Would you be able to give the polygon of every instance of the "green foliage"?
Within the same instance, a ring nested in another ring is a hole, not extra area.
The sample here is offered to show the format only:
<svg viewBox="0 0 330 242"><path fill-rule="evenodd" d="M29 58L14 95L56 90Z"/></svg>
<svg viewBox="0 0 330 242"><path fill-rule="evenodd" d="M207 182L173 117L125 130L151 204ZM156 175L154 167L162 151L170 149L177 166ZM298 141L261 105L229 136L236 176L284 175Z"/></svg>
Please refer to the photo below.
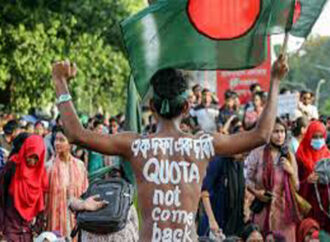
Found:
<svg viewBox="0 0 330 242"><path fill-rule="evenodd" d="M325 79L325 83L320 86L319 104L319 108L322 114L330 115L330 101L329 97L330 89L330 66L329 62L330 58L330 37L322 37L320 38L314 38L310 39L306 42L301 50L297 53L289 58L289 62L290 70L288 78L291 84L295 84L294 86L299 89L305 86L311 91L316 92L318 84L321 79Z"/></svg>
<svg viewBox="0 0 330 242"><path fill-rule="evenodd" d="M96 1L88 0L71 1L67 0L17 0L15 1L1 1L0 6L0 16L2 20L0 24L0 103L4 103L9 111L27 112L30 107L43 107L48 104L54 102L55 95L51 80L51 63L57 60L68 59L77 63L78 69L78 75L71 85L73 95L79 111L94 112L99 106L113 114L123 110L125 103L125 87L129 74L129 68L123 52L118 22L143 7L143 0L100 0Z"/></svg>

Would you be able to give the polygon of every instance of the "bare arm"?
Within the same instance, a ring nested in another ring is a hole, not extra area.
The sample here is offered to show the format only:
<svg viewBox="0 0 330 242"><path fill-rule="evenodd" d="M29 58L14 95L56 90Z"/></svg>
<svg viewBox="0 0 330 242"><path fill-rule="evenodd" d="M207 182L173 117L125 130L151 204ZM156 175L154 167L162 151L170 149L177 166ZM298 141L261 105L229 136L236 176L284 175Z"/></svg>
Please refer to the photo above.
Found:
<svg viewBox="0 0 330 242"><path fill-rule="evenodd" d="M212 209L208 191L203 191L201 195L203 204L209 221L210 229L214 232L218 232L220 229L214 216L213 210Z"/></svg>
<svg viewBox="0 0 330 242"><path fill-rule="evenodd" d="M101 197L98 195L94 195L84 200L77 198L72 198L70 202L69 203L69 207L72 211L76 212L83 211L96 211L108 205L108 202L99 198Z"/></svg>
<svg viewBox="0 0 330 242"><path fill-rule="evenodd" d="M274 64L272 68L271 85L267 103L259 120L256 126L253 130L232 135L214 134L214 141L213 141L216 153L222 155L230 155L247 151L251 150L268 142L275 123L277 104L277 100L279 88L279 84L280 80L285 76L288 70L287 62L285 57L281 56Z"/></svg>
<svg viewBox="0 0 330 242"><path fill-rule="evenodd" d="M114 135L104 135L84 129L80 123L75 111L72 101L68 101L60 104L58 106L66 135L71 143L74 143L107 155L120 155L126 158L129 156L128 151L130 150L130 146L132 139L136 137L138 134L128 133L122 133ZM69 90L68 88L67 81L72 78L76 75L76 67L68 62L58 62L54 64L52 72L54 85L55 85L56 95L58 97L63 94L69 94Z"/></svg>

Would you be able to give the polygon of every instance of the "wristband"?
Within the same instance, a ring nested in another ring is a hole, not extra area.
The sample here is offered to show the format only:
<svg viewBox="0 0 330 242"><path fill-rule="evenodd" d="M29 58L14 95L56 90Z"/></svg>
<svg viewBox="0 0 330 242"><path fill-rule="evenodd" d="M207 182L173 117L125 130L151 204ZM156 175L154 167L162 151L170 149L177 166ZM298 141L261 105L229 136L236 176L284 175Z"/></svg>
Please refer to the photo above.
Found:
<svg viewBox="0 0 330 242"><path fill-rule="evenodd" d="M70 94L63 94L61 95L57 98L56 103L58 105L62 103L67 102L72 100L72 98Z"/></svg>

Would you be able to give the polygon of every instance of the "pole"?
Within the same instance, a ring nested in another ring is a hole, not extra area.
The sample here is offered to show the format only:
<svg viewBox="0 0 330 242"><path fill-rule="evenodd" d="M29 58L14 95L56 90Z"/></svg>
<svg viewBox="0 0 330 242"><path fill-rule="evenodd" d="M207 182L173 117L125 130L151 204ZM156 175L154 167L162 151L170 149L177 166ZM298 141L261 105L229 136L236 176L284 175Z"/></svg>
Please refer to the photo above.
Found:
<svg viewBox="0 0 330 242"><path fill-rule="evenodd" d="M318 83L316 90L315 97L315 104L318 109L319 106L319 102L320 90L321 86L325 83L325 79L321 79Z"/></svg>
<svg viewBox="0 0 330 242"><path fill-rule="evenodd" d="M285 55L287 50L288 42L289 38L289 34L290 33L286 32L284 38L284 39L280 53L281 55Z"/></svg>

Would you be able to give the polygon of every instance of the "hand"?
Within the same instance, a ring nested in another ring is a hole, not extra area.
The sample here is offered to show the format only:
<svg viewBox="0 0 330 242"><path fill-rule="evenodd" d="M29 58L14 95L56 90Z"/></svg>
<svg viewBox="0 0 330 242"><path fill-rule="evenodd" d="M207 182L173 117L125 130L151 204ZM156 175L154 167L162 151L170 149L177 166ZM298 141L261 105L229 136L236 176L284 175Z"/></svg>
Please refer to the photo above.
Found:
<svg viewBox="0 0 330 242"><path fill-rule="evenodd" d="M307 181L309 183L317 183L317 182L319 178L318 174L314 172L313 172L308 176Z"/></svg>
<svg viewBox="0 0 330 242"><path fill-rule="evenodd" d="M276 80L280 80L284 78L284 77L287 73L289 70L288 64L287 61L287 57L281 54L278 58L274 64L273 64L271 73L272 79Z"/></svg>
<svg viewBox="0 0 330 242"><path fill-rule="evenodd" d="M108 202L104 200L100 200L100 195L95 195L88 198L84 201L84 210L89 211L96 211L101 209L102 208L106 207L108 204Z"/></svg>
<svg viewBox="0 0 330 242"><path fill-rule="evenodd" d="M282 163L284 171L286 171L290 176L294 175L294 171L292 166L287 158L283 157L280 160L281 164Z"/></svg>
<svg viewBox="0 0 330 242"><path fill-rule="evenodd" d="M263 202L267 203L270 202L271 198L270 197L265 195L265 191L263 190L259 190L255 191L255 194L254 194L256 198Z"/></svg>
<svg viewBox="0 0 330 242"><path fill-rule="evenodd" d="M52 75L54 82L61 81L68 81L76 76L77 70L76 64L74 62L73 64L68 61L61 61L53 64L52 69Z"/></svg>
<svg viewBox="0 0 330 242"><path fill-rule="evenodd" d="M214 233L217 234L215 233L220 233L221 231L216 221L212 219L212 220L209 221L210 226L210 230Z"/></svg>

